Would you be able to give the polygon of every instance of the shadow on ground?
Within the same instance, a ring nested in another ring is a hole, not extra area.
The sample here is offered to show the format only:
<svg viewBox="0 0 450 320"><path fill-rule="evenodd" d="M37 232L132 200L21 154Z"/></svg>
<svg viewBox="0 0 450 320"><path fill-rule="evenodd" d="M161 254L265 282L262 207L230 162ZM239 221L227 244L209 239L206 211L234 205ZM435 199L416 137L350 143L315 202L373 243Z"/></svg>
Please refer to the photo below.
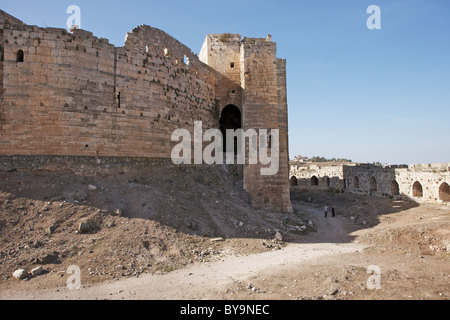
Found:
<svg viewBox="0 0 450 320"><path fill-rule="evenodd" d="M351 234L356 231L371 228L380 223L380 217L386 215L408 210L419 206L419 204L411 200L406 199L402 200L397 200L381 197L377 197L366 195L359 195L331 190L327 191L303 189L305 190L293 189L291 192L291 200L294 207L297 211L308 215L314 217L317 224L319 225L318 232L329 233L329 236L315 237L307 239L311 242L324 242L322 241L345 243L354 241L355 236ZM325 220L324 206L331 207ZM332 219L331 209L334 205L336 219Z"/></svg>

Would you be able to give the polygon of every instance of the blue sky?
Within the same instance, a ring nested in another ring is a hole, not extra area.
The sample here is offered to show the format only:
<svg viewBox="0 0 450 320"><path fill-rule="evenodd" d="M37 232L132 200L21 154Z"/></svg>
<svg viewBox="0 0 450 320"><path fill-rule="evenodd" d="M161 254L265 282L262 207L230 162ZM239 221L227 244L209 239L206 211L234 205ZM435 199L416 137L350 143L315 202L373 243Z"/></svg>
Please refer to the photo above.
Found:
<svg viewBox="0 0 450 320"><path fill-rule="evenodd" d="M81 27L119 46L123 45L126 33L138 25L145 24L162 29L198 53L206 34L231 32L250 37L264 37L269 33L278 45L278 57L287 59L290 151L291 157L299 155L349 158L358 162L376 162L401 164L450 162L450 0L377 0L253 1L247 0L211 1L86 1L82 0L58 1L19 1L3 0L0 8L29 24L65 28L68 16L66 10L69 5L78 5L81 9ZM370 15L366 11L370 5L378 5L381 10L381 30L369 30L365 24Z"/></svg>

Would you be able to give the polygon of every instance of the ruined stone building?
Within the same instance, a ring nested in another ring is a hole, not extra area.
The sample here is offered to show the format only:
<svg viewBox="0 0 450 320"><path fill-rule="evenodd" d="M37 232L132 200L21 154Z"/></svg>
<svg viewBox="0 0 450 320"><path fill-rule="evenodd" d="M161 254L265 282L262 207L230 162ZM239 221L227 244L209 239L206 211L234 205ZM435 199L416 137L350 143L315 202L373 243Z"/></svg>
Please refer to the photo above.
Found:
<svg viewBox="0 0 450 320"><path fill-rule="evenodd" d="M316 189L320 190L337 189L352 193L379 196L383 196L393 198L408 198L418 202L424 202L450 204L450 163L443 163L441 164L397 165L385 166L367 164L346 164L328 165L316 164L292 165L290 169L290 179L291 187L295 189Z"/></svg>
<svg viewBox="0 0 450 320"><path fill-rule="evenodd" d="M174 142L170 141L174 129L184 128L192 132L196 121L202 121L205 130L211 128L232 129L280 129L280 161L278 175L261 176L260 165L244 165L244 187L251 196L253 205L278 212L291 212L289 183L286 72L286 60L276 58L276 43L267 38L243 38L238 34L207 35L199 57L187 47L163 31L145 25L137 27L127 34L124 47L117 47L87 31L37 27L28 25L0 10L0 156L81 156L95 158L99 163L103 157L114 157L118 159L125 157L170 159Z"/></svg>

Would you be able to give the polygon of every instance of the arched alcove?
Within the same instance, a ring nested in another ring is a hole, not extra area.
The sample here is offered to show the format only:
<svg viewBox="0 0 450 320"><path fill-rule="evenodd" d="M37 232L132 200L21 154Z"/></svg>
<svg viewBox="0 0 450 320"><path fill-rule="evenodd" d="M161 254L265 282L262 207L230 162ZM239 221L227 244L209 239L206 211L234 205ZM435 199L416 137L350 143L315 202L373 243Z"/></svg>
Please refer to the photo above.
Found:
<svg viewBox="0 0 450 320"><path fill-rule="evenodd" d="M317 186L319 185L319 181L317 177L316 176L312 176L310 182L311 186Z"/></svg>
<svg viewBox="0 0 450 320"><path fill-rule="evenodd" d="M377 191L378 187L377 186L377 181L375 177L373 175L370 180L370 191L372 192Z"/></svg>
<svg viewBox="0 0 450 320"><path fill-rule="evenodd" d="M450 188L449 184L444 182L445 183L442 183L439 189L439 199L443 201L448 202L450 201Z"/></svg>
<svg viewBox="0 0 450 320"><path fill-rule="evenodd" d="M360 182L358 177L356 175L353 180L353 188L357 189L360 188Z"/></svg>
<svg viewBox="0 0 450 320"><path fill-rule="evenodd" d="M412 196L418 198L422 198L423 196L423 188L420 182L416 181L413 185L412 190Z"/></svg>
<svg viewBox="0 0 450 320"><path fill-rule="evenodd" d="M290 180L290 185L293 186L298 186L298 179L294 176L292 176Z"/></svg>
<svg viewBox="0 0 450 320"><path fill-rule="evenodd" d="M390 190L390 194L394 196L400 194L399 185L397 181L395 180L393 180L391 184Z"/></svg>

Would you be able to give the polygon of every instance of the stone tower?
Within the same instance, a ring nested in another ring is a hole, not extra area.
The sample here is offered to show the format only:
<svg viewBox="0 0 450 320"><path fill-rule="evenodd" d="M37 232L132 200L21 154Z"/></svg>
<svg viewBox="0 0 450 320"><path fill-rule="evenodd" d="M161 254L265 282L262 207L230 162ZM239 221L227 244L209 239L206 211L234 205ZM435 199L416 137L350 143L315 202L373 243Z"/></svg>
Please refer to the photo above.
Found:
<svg viewBox="0 0 450 320"><path fill-rule="evenodd" d="M216 95L224 118L224 111L232 107L237 108L241 116L241 124L244 131L248 129L278 129L280 133L279 140L279 169L276 175L264 176L260 174L261 164L254 165L244 164L244 187L252 197L253 206L262 207L279 212L292 212L288 180L289 176L288 141L288 122L286 76L286 60L276 58L276 43L272 42L270 35L265 38L241 38L241 34L212 34L207 36L204 43L199 56L200 60L207 64L226 78L216 82Z"/></svg>

